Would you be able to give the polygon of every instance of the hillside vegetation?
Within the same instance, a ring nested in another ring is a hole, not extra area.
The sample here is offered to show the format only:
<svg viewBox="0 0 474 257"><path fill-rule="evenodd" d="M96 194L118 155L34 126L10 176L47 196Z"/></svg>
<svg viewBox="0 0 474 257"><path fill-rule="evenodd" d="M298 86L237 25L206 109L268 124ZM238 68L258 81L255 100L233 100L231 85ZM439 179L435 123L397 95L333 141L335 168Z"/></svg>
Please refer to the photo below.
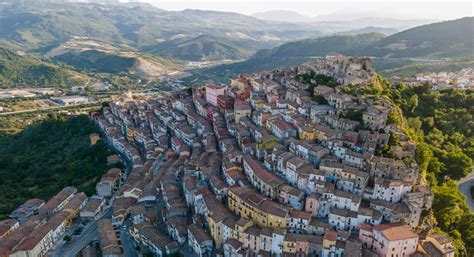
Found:
<svg viewBox="0 0 474 257"><path fill-rule="evenodd" d="M66 186L77 186L80 191L84 191L89 195L94 193L96 183L107 169L106 157L111 153L104 142L99 140L96 145L90 146L89 134L96 132L93 122L86 115L69 118L54 117L28 127L18 134L12 135L0 135L0 177L0 219L4 218L15 208L28 199L34 197L45 199L49 198Z"/></svg>
<svg viewBox="0 0 474 257"><path fill-rule="evenodd" d="M167 41L172 45L178 38L183 38L199 40L199 36L210 35L221 38L232 38L233 44L239 47L236 53L260 47L270 47L275 46L281 42L299 38L320 35L319 31L310 25L263 21L247 16L234 13L191 10L186 10L177 12L161 10L148 4L131 3L127 4L104 5L79 3L51 3L35 1L6 1L0 8L0 44L12 48L44 53L75 37L89 38L95 40L131 47L140 50L146 47L158 45ZM194 48L195 54L206 56L206 49ZM216 46L216 50L210 50L211 56L214 51L218 52L221 45L210 45L211 49ZM242 48L237 42L243 43L246 47ZM245 42L254 42L251 44Z"/></svg>
<svg viewBox="0 0 474 257"><path fill-rule="evenodd" d="M145 48L142 50L157 55L181 60L200 61L210 61L232 59L243 59L250 56L261 47L258 42L249 40L237 40L226 37L219 37L207 35L201 35L194 38L183 38L170 40L151 46Z"/></svg>
<svg viewBox="0 0 474 257"><path fill-rule="evenodd" d="M316 56L324 56L333 52L337 52L346 55L360 55L380 57L374 61L377 69L380 73L385 69L396 69L406 67L399 71L395 70L385 73L394 75L412 73L410 69L414 67L418 72L429 71L430 65L418 65L410 58L451 58L464 59L474 57L474 37L474 17L468 17L460 19L420 26L385 37L382 33L374 33L351 35L339 35L307 39L286 43L272 49L259 51L247 61L215 67L200 72L207 74L226 72L231 75L244 72L254 72L287 66L298 65L307 61ZM468 63L456 62L460 68L473 66ZM442 65L449 66L453 62L448 60L445 64L438 62ZM412 64L417 66L406 66ZM389 57L393 59L383 59Z"/></svg>
<svg viewBox="0 0 474 257"><path fill-rule="evenodd" d="M324 56L330 53L336 52L348 55L356 54L353 49L364 48L370 45L384 37L384 35L379 33L368 33L370 34L336 36L332 36L317 38L307 39L299 41L287 43L275 48L267 50L261 50L246 61L230 64L222 65L199 71L205 74L223 74L227 73L231 76L237 73L244 73L255 72L263 70L270 70L275 68L301 64L314 58Z"/></svg>
<svg viewBox="0 0 474 257"><path fill-rule="evenodd" d="M448 89L439 92L431 90L429 84L414 86L407 86L402 84L392 87L391 98L399 106L405 117L403 121L392 119L392 121L401 122L408 133L417 143L415 158L426 181L432 187L435 197L432 209L437 225L437 229L449 235L454 241L457 251L465 256L471 256L474 252L474 215L467 204L464 196L459 191L455 181L467 175L472 169L474 154L474 92L470 91Z"/></svg>
<svg viewBox="0 0 474 257"><path fill-rule="evenodd" d="M430 186L434 194L434 201L430 213L423 212L422 216L425 224L434 227L436 231L449 235L453 241L458 256L472 256L474 252L474 215L467 204L465 197L458 189L456 181L465 176L472 171L474 155L474 91L451 89L439 91L432 91L429 83L410 86L402 83L392 85L378 74L372 82L361 87L352 85L346 85L342 87L343 92L356 96L362 95L369 97L384 98L391 104L392 110L388 118L388 124L395 124L407 135L408 139L416 143L415 158L403 158L408 163L416 162L420 170L420 183ZM388 145L377 150L377 154L394 159L395 155L390 149L391 146L402 146L396 137L391 136Z"/></svg>
<svg viewBox="0 0 474 257"><path fill-rule="evenodd" d="M72 71L44 61L38 60L28 56L21 56L10 50L0 47L0 87L7 87L5 88L20 86L53 86L66 87L68 82L72 82L72 83L85 81L86 77L85 75Z"/></svg>
<svg viewBox="0 0 474 257"><path fill-rule="evenodd" d="M382 57L428 57L432 58L445 57L461 57L474 56L474 17L466 17L461 19L430 24L409 29L392 35L382 39L375 44L362 51L364 54Z"/></svg>
<svg viewBox="0 0 474 257"><path fill-rule="evenodd" d="M131 57L127 57L95 50L89 50L85 51L73 51L62 54L57 56L53 58L54 60L71 66L79 70L87 70L95 72L116 73L125 72L132 68L135 63L136 59Z"/></svg>

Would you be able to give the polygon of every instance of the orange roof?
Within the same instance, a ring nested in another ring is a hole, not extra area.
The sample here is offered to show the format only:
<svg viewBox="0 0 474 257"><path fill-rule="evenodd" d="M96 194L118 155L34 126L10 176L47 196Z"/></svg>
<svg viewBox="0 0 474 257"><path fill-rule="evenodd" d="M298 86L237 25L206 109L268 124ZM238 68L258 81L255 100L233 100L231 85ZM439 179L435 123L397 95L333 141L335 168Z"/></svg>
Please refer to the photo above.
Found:
<svg viewBox="0 0 474 257"><path fill-rule="evenodd" d="M290 213L291 217L294 218L306 219L307 220L311 219L311 217L312 213L310 212L301 211L295 210L291 210Z"/></svg>
<svg viewBox="0 0 474 257"><path fill-rule="evenodd" d="M389 224L384 224L378 225L373 227L374 230L377 230L381 232L388 240L393 241L403 240L417 238L420 236L411 230L409 226L401 223L391 223Z"/></svg>

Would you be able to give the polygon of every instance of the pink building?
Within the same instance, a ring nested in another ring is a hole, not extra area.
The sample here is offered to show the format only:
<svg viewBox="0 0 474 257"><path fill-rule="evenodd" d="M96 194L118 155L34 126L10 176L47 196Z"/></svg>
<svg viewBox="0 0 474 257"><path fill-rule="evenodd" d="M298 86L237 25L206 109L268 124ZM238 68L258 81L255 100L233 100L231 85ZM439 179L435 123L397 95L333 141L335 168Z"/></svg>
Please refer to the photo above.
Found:
<svg viewBox="0 0 474 257"><path fill-rule="evenodd" d="M305 211L311 213L313 217L316 217L318 212L318 203L317 198L318 198L316 193L312 193L312 194L306 197L305 206Z"/></svg>
<svg viewBox="0 0 474 257"><path fill-rule="evenodd" d="M206 86L206 101L212 105L216 107L217 107L218 103L217 102L217 96L221 95L225 95L227 90L227 86L224 85L208 84Z"/></svg>
<svg viewBox="0 0 474 257"><path fill-rule="evenodd" d="M407 225L400 223L380 224L382 225L373 226L364 223L360 225L359 238L363 244L364 247L369 249L376 253L378 256L399 257L410 256L416 252L419 236L414 232Z"/></svg>

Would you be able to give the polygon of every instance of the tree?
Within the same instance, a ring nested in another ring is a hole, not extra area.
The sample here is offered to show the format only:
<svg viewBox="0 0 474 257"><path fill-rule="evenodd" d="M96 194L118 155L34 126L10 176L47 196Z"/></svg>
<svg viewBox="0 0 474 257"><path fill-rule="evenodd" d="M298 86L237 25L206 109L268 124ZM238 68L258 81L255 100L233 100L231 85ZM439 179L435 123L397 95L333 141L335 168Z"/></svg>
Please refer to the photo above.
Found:
<svg viewBox="0 0 474 257"><path fill-rule="evenodd" d="M72 239L69 235L65 235L63 239L66 243L70 243L70 242Z"/></svg>
<svg viewBox="0 0 474 257"><path fill-rule="evenodd" d="M447 175L454 179L460 179L464 177L471 171L472 165L472 160L468 156L461 152L449 152L446 157L446 160L444 160L446 167Z"/></svg>
<svg viewBox="0 0 474 257"><path fill-rule="evenodd" d="M409 102L410 106L410 108L411 112L415 112L414 111L418 106L419 102L418 95L414 94L415 95L412 95Z"/></svg>

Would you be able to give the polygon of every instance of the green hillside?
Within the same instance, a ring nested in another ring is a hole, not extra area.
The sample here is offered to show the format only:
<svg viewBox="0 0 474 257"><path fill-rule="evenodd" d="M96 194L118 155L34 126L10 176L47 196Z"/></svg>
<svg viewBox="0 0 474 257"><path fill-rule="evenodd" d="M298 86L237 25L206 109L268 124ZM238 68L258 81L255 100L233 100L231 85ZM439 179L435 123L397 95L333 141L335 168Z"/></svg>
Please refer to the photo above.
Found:
<svg viewBox="0 0 474 257"><path fill-rule="evenodd" d="M100 141L94 146L90 145L89 134L96 132L93 122L86 115L70 118L54 118L32 125L16 135L0 135L0 174L2 178L0 182L0 219L4 218L15 208L30 198L37 197L47 200L66 186L77 186L79 190L91 195L94 193L96 183L107 169L106 157L111 153L104 142Z"/></svg>
<svg viewBox="0 0 474 257"><path fill-rule="evenodd" d="M166 41L156 45L144 48L143 51L149 52L159 56L168 57L181 60L202 61L208 61L230 59L241 59L249 57L258 50L260 44L256 41L233 40L227 37L219 37L208 35L203 35L193 38L177 39Z"/></svg>
<svg viewBox="0 0 474 257"><path fill-rule="evenodd" d="M324 37L308 39L294 42L287 43L275 48L267 50L261 50L246 61L230 64L222 65L199 71L199 73L206 74L214 74L221 73L231 76L236 73L246 73L272 69L280 67L295 65L301 64L314 58L324 56L332 52L336 52L348 55L356 54L356 49L364 48L383 38L383 34L377 33L370 33L368 34Z"/></svg>
<svg viewBox="0 0 474 257"><path fill-rule="evenodd" d="M31 58L31 57L19 55L7 49L0 47L0 87L9 88L7 87L26 86L58 86L62 87L67 85L68 82L79 82L86 79L84 75L72 71L47 62Z"/></svg>
<svg viewBox="0 0 474 257"><path fill-rule="evenodd" d="M234 42L256 41L254 48L258 46L272 47L282 42L299 38L319 35L322 34L310 25L262 21L252 17L233 13L191 10L186 10L178 12L161 10L148 4L140 4L136 3L107 5L76 3L43 3L36 1L5 1L0 7L0 44L9 47L44 53L58 46L74 37L88 38L105 42L133 47L139 50L144 47L152 46L181 37L195 38L201 35L212 35L218 37L232 37ZM209 51L213 52L213 46L217 47L216 52L224 51L221 44L208 44ZM244 52L249 51L250 47L238 50ZM241 47L234 43L234 47Z"/></svg>
<svg viewBox="0 0 474 257"><path fill-rule="evenodd" d="M429 66L417 65L412 58L436 59L443 58L464 58L474 56L474 17L467 17L461 19L420 26L385 37L379 33L374 33L351 35L338 35L300 40L281 45L272 49L260 50L247 61L227 65L223 65L200 71L203 74L215 74L221 72L232 75L236 73L261 71L275 68L300 64L309 60L314 57L324 56L332 52L336 52L346 55L362 55L380 57L373 62L379 72L388 69L395 71L384 74L407 74L411 66L420 72L429 70ZM463 62L456 62L457 67L469 67L473 65L464 66ZM452 67L452 60L451 63L437 64L443 66ZM404 67L404 70L396 71Z"/></svg>
<svg viewBox="0 0 474 257"><path fill-rule="evenodd" d="M363 51L364 54L382 57L450 57L448 58L459 57L474 56L474 17L467 17L460 19L430 24L409 29L384 38L372 46L369 47Z"/></svg>
<svg viewBox="0 0 474 257"><path fill-rule="evenodd" d="M116 73L125 72L132 68L136 61L136 58L122 56L95 50L89 50L85 51L81 51L79 52L71 51L61 55L54 57L53 60L70 65L79 70L86 70L95 72Z"/></svg>
<svg viewBox="0 0 474 257"><path fill-rule="evenodd" d="M261 50L255 54L255 58L280 57L288 58L295 57L301 57L324 56L332 52L336 52L347 55L352 55L357 54L358 50L366 47L382 39L384 35L380 33L369 33L367 34L350 35L336 36L332 36L306 39L287 43L270 50Z"/></svg>

